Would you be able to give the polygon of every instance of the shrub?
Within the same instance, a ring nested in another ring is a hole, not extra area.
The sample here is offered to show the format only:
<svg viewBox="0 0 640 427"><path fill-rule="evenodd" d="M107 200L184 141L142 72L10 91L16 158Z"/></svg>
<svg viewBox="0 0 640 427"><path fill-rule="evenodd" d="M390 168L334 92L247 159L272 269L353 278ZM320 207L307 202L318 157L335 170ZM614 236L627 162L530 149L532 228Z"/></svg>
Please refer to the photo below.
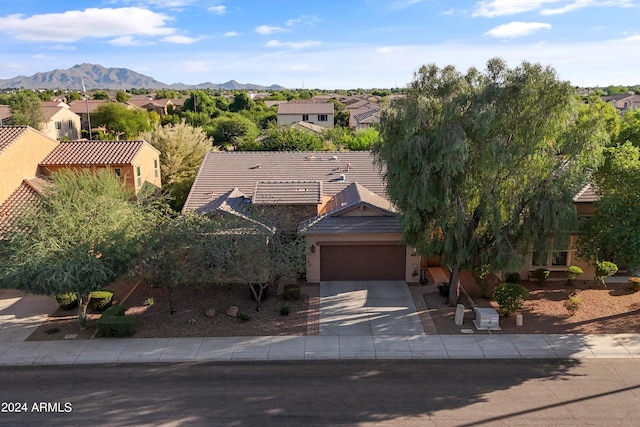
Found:
<svg viewBox="0 0 640 427"><path fill-rule="evenodd" d="M96 322L96 326L100 334L105 337L131 337L135 332L135 318L130 316L108 316L104 319L104 313Z"/></svg>
<svg viewBox="0 0 640 427"><path fill-rule="evenodd" d="M98 312L102 312L111 306L113 296L113 292L108 290L100 290L91 292L89 296L89 300L87 306L87 312L94 313Z"/></svg>
<svg viewBox="0 0 640 427"><path fill-rule="evenodd" d="M246 322L250 320L251 318L250 316L245 313L238 313L237 315L237 319L242 322Z"/></svg>
<svg viewBox="0 0 640 427"><path fill-rule="evenodd" d="M579 276L583 273L583 269L577 266L570 266L566 271L567 281L569 285Z"/></svg>
<svg viewBox="0 0 640 427"><path fill-rule="evenodd" d="M282 316L288 316L290 313L290 309L288 305L282 305L279 310L279 314Z"/></svg>
<svg viewBox="0 0 640 427"><path fill-rule="evenodd" d="M493 298L498 304L500 308L500 311L506 318L513 314L521 308L525 300L528 298L529 292L526 288L521 285L512 283L502 283L495 288L493 294Z"/></svg>
<svg viewBox="0 0 640 427"><path fill-rule="evenodd" d="M437 285L438 291L439 291L439 295L445 298L448 298L449 294L449 289L450 287L448 283L442 282Z"/></svg>
<svg viewBox="0 0 640 427"><path fill-rule="evenodd" d="M617 265L612 262L606 261L597 261L595 264L596 271L595 274L595 279L604 286L606 287L605 280L606 278L611 276L616 273L618 269Z"/></svg>
<svg viewBox="0 0 640 427"><path fill-rule="evenodd" d="M582 299L578 297L577 293L572 293L574 294L569 295L568 299L563 303L565 307L571 315L575 314L575 313L580 307L583 303Z"/></svg>
<svg viewBox="0 0 640 427"><path fill-rule="evenodd" d="M519 272L511 272L505 274L505 282L510 283L519 284L521 280L521 276Z"/></svg>
<svg viewBox="0 0 640 427"><path fill-rule="evenodd" d="M533 275L535 279L539 282L540 286L544 286L545 283L550 274L550 270L543 268L539 268L534 271Z"/></svg>
<svg viewBox="0 0 640 427"><path fill-rule="evenodd" d="M136 318L124 315L126 308L121 305L113 305L106 310L96 322L97 331L104 337L127 337L132 336L135 332L135 319Z"/></svg>
<svg viewBox="0 0 640 427"><path fill-rule="evenodd" d="M296 284L288 284L283 287L283 298L286 300L296 300L300 298L300 286Z"/></svg>
<svg viewBox="0 0 640 427"><path fill-rule="evenodd" d="M633 290L634 292L638 292L640 289L640 277L631 277L628 282L629 284L629 288Z"/></svg>
<svg viewBox="0 0 640 427"><path fill-rule="evenodd" d="M56 295L55 298L60 307L64 310L70 310L78 306L78 298L76 293L72 292Z"/></svg>

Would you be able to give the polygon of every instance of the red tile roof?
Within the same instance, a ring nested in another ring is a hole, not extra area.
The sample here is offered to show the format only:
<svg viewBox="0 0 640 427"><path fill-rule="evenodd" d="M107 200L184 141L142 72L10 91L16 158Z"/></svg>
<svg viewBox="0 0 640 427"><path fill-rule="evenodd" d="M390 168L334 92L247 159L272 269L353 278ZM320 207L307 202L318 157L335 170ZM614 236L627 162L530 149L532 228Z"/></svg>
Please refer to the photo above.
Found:
<svg viewBox="0 0 640 427"><path fill-rule="evenodd" d="M20 185L9 197L5 202L0 205L0 236L7 231L16 231L16 223L22 210L37 206L39 201L39 197L47 182L40 178L34 178L29 180L25 179Z"/></svg>
<svg viewBox="0 0 640 427"><path fill-rule="evenodd" d="M79 140L75 141L62 141L40 164L44 166L77 165L100 165L131 164L143 146L147 144L144 140L124 141L106 141Z"/></svg>
<svg viewBox="0 0 640 427"><path fill-rule="evenodd" d="M334 104L329 102L305 103L296 103L288 102L290 103L279 104L277 114L282 115L317 114L334 114Z"/></svg>
<svg viewBox="0 0 640 427"><path fill-rule="evenodd" d="M0 126L0 153L8 147L27 132L28 128L27 126Z"/></svg>

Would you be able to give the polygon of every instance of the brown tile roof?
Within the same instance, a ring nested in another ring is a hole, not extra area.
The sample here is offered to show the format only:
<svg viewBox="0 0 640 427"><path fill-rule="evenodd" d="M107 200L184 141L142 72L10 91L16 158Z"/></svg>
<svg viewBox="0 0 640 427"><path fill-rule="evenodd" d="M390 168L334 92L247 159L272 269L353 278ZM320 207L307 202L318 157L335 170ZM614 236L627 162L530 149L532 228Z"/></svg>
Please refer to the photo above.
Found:
<svg viewBox="0 0 640 427"><path fill-rule="evenodd" d="M333 196L355 181L382 197L386 196L385 186L381 172L373 162L373 157L369 151L358 151L356 152L211 152L206 155L185 204L184 210L197 210L236 187L249 198L253 197L257 181L322 181L323 196Z"/></svg>
<svg viewBox="0 0 640 427"><path fill-rule="evenodd" d="M391 215L397 211L391 202L371 191L359 183L354 182L332 197L325 207L325 212L330 215L336 216L359 205L366 205L372 208L382 211Z"/></svg>
<svg viewBox="0 0 640 427"><path fill-rule="evenodd" d="M28 132L28 126L0 126L0 153L3 151L17 140Z"/></svg>
<svg viewBox="0 0 640 427"><path fill-rule="evenodd" d="M217 213L230 214L243 219L256 225L264 228L271 232L275 232L275 227L262 219L253 218L246 208L250 201L245 195L236 188L211 201L196 211L196 213L204 214L216 212Z"/></svg>
<svg viewBox="0 0 640 427"><path fill-rule="evenodd" d="M278 114L282 115L316 114L334 114L334 104L329 102L314 102L306 103L287 102L289 103L278 104Z"/></svg>
<svg viewBox="0 0 640 427"><path fill-rule="evenodd" d="M92 113L101 105L113 101L105 100L87 100L89 101L81 100L77 100L70 102L69 106L71 110L77 114L87 114L87 107L88 105L89 112Z"/></svg>
<svg viewBox="0 0 640 427"><path fill-rule="evenodd" d="M317 205L322 203L322 181L257 181L254 191L252 203L257 204L304 204L306 205L313 204Z"/></svg>
<svg viewBox="0 0 640 427"><path fill-rule="evenodd" d="M48 185L42 178L34 178L29 180L23 180L19 187L13 192L5 202L0 205L0 236L9 231L16 231L16 223L22 210L37 206L39 201L39 197L43 189Z"/></svg>
<svg viewBox="0 0 640 427"><path fill-rule="evenodd" d="M389 233L402 233L403 229L400 219L396 216L357 216L335 217L328 216L308 227L301 226L299 230L300 234L366 234Z"/></svg>
<svg viewBox="0 0 640 427"><path fill-rule="evenodd" d="M574 203L592 203L598 200L598 197L594 186L590 183L585 185L573 198Z"/></svg>
<svg viewBox="0 0 640 427"><path fill-rule="evenodd" d="M144 140L124 141L106 141L79 140L75 141L62 141L40 164L44 166L71 165L100 165L131 164L143 146L147 144Z"/></svg>

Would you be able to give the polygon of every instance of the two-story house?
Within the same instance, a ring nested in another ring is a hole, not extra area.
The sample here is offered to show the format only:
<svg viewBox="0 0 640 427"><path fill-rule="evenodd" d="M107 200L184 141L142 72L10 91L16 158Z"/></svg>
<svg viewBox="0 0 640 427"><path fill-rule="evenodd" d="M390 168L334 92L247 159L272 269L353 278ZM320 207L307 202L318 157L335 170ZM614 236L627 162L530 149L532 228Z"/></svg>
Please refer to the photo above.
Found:
<svg viewBox="0 0 640 427"><path fill-rule="evenodd" d="M335 115L334 110L334 104L330 102L311 102L290 101L278 105L277 120L278 126L291 125L300 122L305 122L314 124L328 128L333 128Z"/></svg>

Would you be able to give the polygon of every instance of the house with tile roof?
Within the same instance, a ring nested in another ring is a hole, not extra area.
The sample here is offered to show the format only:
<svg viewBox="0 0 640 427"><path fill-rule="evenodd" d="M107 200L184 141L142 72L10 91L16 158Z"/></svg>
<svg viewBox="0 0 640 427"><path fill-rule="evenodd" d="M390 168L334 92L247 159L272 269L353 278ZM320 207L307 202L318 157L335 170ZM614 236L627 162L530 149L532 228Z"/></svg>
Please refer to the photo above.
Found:
<svg viewBox="0 0 640 427"><path fill-rule="evenodd" d="M71 111L69 106L63 102L42 102L42 110L46 120L41 124L40 131L47 136L53 139L77 139L81 137L81 119L79 115ZM12 114L8 105L0 105L0 125L12 125Z"/></svg>
<svg viewBox="0 0 640 427"><path fill-rule="evenodd" d="M331 280L399 280L413 283L420 279L421 269L440 264L438 255L421 257L403 241L403 229L396 207L389 201L382 172L375 163L371 152L211 152L206 155L184 206L184 210L204 214L223 213L241 216L269 228L293 232L304 237L307 250L307 282L317 282ZM543 254L530 253L520 275L525 278L537 268L546 268L553 272L552 276L565 280L564 272L569 265L579 265L584 271L582 278L593 278L593 268L576 256L574 246L575 236L559 236L555 249ZM592 212L596 195L589 184L577 194L574 200L578 215L585 216Z"/></svg>
<svg viewBox="0 0 640 427"><path fill-rule="evenodd" d="M285 231L296 232L305 238L307 250L307 280L312 283L324 280L363 280L384 279L414 282L420 278L413 272L419 268L420 259L402 240L402 228L393 205L386 198L386 186L370 152L211 152L206 155L183 209L204 214L219 213L223 205L227 213L234 212Z"/></svg>
<svg viewBox="0 0 640 427"><path fill-rule="evenodd" d="M150 184L156 187L161 187L161 181L159 161L160 152L144 140L122 141L104 141L79 140L75 141L62 141L41 161L39 165L44 175L49 175L62 169L84 170L109 169L117 176L121 177L136 193L146 184Z"/></svg>
<svg viewBox="0 0 640 427"><path fill-rule="evenodd" d="M324 102L302 101L290 101L286 103L278 104L277 121L278 126L290 125L302 121L329 128L333 128L335 115L334 108L334 104L330 102Z"/></svg>
<svg viewBox="0 0 640 427"><path fill-rule="evenodd" d="M160 188L161 182L159 163L159 151L144 141L57 141L28 126L0 126L0 232L10 226L17 212L22 208L33 205L47 185L47 176L60 169L108 169L125 181L137 193L146 183Z"/></svg>

